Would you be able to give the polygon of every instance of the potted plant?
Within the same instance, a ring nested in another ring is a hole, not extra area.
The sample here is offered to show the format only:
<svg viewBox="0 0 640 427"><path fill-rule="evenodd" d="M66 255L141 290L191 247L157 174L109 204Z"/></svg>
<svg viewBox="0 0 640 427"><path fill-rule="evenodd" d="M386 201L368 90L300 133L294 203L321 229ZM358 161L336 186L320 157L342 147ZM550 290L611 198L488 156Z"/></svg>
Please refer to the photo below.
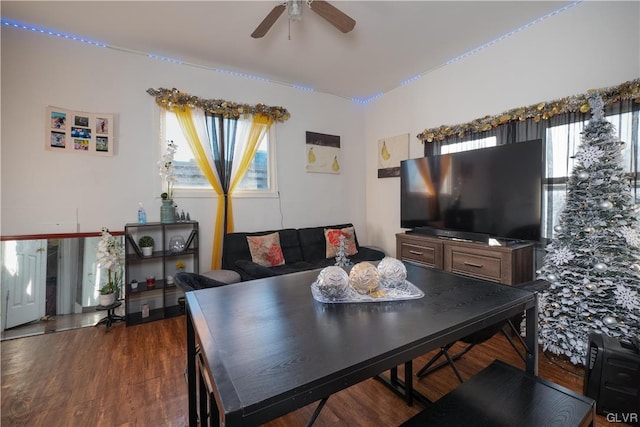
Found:
<svg viewBox="0 0 640 427"><path fill-rule="evenodd" d="M153 252L154 240L151 236L145 235L140 238L138 242L144 256L151 256Z"/></svg>
<svg viewBox="0 0 640 427"><path fill-rule="evenodd" d="M102 228L102 236L97 249L96 260L98 267L107 269L107 282L99 288L99 304L106 307L111 305L115 302L122 278L123 248L109 232L107 228Z"/></svg>
<svg viewBox="0 0 640 427"><path fill-rule="evenodd" d="M116 298L116 294L118 290L118 286L116 281L111 281L103 285L100 289L99 301L100 305L105 307L110 305L114 303Z"/></svg>

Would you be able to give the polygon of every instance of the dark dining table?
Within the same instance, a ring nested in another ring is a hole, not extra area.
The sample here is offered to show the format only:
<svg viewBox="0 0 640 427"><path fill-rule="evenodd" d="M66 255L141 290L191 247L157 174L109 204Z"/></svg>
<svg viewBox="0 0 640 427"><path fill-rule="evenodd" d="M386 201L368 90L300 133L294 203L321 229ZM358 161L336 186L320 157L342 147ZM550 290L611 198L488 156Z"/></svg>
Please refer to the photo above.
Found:
<svg viewBox="0 0 640 427"><path fill-rule="evenodd" d="M387 371L396 372L398 366L410 367L412 360L432 350L525 312L526 320L526 371L537 376L537 298L533 292L499 284L407 264L407 280L424 292L424 298L382 302L322 303L312 298L311 287L320 270L289 274L186 293L189 408L189 425L223 425L227 427L258 425L317 401L322 402L332 394ZM407 384L410 392L411 378L404 378Z"/></svg>

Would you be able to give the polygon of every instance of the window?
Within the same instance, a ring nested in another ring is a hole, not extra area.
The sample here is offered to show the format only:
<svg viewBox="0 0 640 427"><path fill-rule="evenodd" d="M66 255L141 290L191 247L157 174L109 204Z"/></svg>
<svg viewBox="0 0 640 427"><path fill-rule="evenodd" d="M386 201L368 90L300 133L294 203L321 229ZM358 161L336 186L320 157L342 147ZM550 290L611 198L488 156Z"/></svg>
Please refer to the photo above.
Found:
<svg viewBox="0 0 640 427"><path fill-rule="evenodd" d="M176 117L173 113L163 110L164 116L164 140L173 140L178 147L174 158L174 165L177 181L174 188L179 190L183 194L187 193L194 194L211 194L205 190L213 191L209 183L200 170L196 163L190 147L183 134ZM247 172L235 191L233 195L264 195L276 192L274 167L275 151L272 143L274 139L270 130L260 142L258 150ZM246 138L251 126L251 120L238 120L237 138ZM239 162L238 156L234 161Z"/></svg>
<svg viewBox="0 0 640 427"><path fill-rule="evenodd" d="M541 122L542 130L541 134L545 145L545 168L543 182L542 221L542 236L549 238L553 237L553 228L557 223L566 198L568 179L573 170L575 162L573 157L581 144L581 132L588 119L584 121L577 121L553 126L548 122ZM609 115L605 118L614 125L620 140L625 142L625 146L622 152L622 166L627 173L631 186L634 199L638 199L640 187L640 175L637 168L640 163L639 137L640 111L636 110ZM497 145L497 136L468 140L459 142L453 137L451 143L443 143L440 148L440 153L444 154L493 146ZM499 138L511 140L508 134L497 132ZM530 137L524 139L533 139L537 137Z"/></svg>
<svg viewBox="0 0 640 427"><path fill-rule="evenodd" d="M497 140L496 136L489 137L467 141L448 144L441 147L441 154L447 154L471 150L496 146Z"/></svg>
<svg viewBox="0 0 640 427"><path fill-rule="evenodd" d="M575 165L574 155L577 151L581 143L581 133L586 122L575 122L547 128L546 137L546 168L543 186L543 224L542 235L551 238L553 234L553 227L556 223L565 203L568 178ZM639 188L637 167L640 156L638 150L638 111L605 116L607 120L613 124L620 140L625 142L621 160L623 168L628 175L635 200L637 197Z"/></svg>

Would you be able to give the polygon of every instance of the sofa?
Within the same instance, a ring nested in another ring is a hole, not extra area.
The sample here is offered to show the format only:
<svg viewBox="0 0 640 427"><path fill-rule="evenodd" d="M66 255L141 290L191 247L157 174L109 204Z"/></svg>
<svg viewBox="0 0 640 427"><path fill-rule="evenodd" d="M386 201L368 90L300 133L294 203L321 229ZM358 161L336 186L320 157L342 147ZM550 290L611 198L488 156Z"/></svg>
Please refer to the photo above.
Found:
<svg viewBox="0 0 640 427"><path fill-rule="evenodd" d="M351 223L337 225L302 228L297 229L291 228L257 232L240 232L230 233L225 236L223 243L222 268L226 270L233 270L240 274L243 281L322 268L336 264L335 256L327 257L327 238L324 230L342 230L354 228ZM261 265L253 260L248 237L255 237L271 235L277 232L279 239L279 245L284 259L282 265L269 266ZM347 257L354 264L363 261L374 261L381 260L386 255L382 251L372 248L358 245L355 229L353 229L353 242L357 253Z"/></svg>

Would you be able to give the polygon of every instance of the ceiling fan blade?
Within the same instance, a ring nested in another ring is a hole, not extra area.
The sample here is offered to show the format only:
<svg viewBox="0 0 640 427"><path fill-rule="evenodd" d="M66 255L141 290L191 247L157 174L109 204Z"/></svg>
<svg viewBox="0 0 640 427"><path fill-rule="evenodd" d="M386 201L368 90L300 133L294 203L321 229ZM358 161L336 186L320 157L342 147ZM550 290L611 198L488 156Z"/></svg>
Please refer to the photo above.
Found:
<svg viewBox="0 0 640 427"><path fill-rule="evenodd" d="M262 38L269 30L284 11L286 8L285 4L281 4L274 7L271 11L258 26L251 35L251 37L256 38Z"/></svg>
<svg viewBox="0 0 640 427"><path fill-rule="evenodd" d="M318 0L314 0L308 5L312 10L321 16L343 33L348 33L355 27L356 21L326 1Z"/></svg>

